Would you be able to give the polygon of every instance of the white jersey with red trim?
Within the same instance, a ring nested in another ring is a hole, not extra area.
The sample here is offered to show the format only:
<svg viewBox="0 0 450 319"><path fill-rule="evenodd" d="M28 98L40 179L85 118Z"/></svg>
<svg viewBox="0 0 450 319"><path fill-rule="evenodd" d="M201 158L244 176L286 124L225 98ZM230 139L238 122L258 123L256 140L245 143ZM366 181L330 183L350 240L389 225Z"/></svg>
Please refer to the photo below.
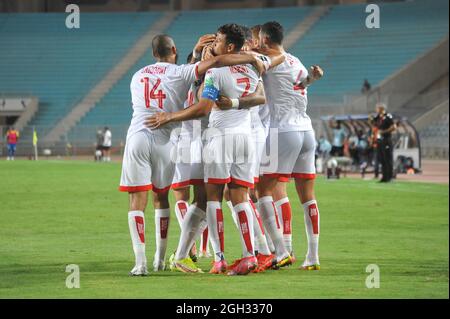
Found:
<svg viewBox="0 0 450 319"><path fill-rule="evenodd" d="M260 77L253 65L247 64L218 68L209 70L205 77L205 84L202 97L207 99L216 100L219 94L226 96L232 99L242 97L255 92ZM225 133L225 128L227 133L240 132L251 134L251 115L249 109L239 109L235 108L227 110L221 110L217 107L213 107L209 119L209 127L218 129Z"/></svg>
<svg viewBox="0 0 450 319"><path fill-rule="evenodd" d="M270 127L277 128L280 132L295 131L307 131L313 129L310 118L306 113L307 107L307 89L294 84L301 82L308 76L308 72L299 59L289 53L285 53L286 58L284 62L268 71L263 75L263 79L267 102L270 112Z"/></svg>
<svg viewBox="0 0 450 319"><path fill-rule="evenodd" d="M268 129L270 125L270 113L269 106L266 104L262 105L261 104L258 108L258 114L263 127L266 129Z"/></svg>
<svg viewBox="0 0 450 319"><path fill-rule="evenodd" d="M148 130L144 124L145 120L150 116L158 112L174 112L182 109L190 87L193 82L198 78L197 73L197 64L178 65L169 63L158 62L144 67L134 74L130 86L132 99L133 115L127 136L130 136L137 132L144 130ZM171 123L155 130L151 130L152 133L170 136L171 131L180 124L175 123Z"/></svg>
<svg viewBox="0 0 450 319"><path fill-rule="evenodd" d="M181 134L188 134L192 136L194 129L194 125L196 130L200 129L201 132L197 132L200 134L208 127L209 119L209 115L204 116L198 119L183 121L182 126ZM191 85L188 94L187 98L184 104L185 109L195 104L199 102L197 94L199 89L201 85L200 81L194 81Z"/></svg>

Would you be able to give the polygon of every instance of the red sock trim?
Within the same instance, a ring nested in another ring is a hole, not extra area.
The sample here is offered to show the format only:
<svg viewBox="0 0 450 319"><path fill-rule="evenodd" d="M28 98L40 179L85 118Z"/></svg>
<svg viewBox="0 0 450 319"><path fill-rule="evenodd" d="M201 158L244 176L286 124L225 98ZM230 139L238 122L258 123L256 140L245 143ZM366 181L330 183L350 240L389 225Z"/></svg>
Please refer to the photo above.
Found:
<svg viewBox="0 0 450 319"><path fill-rule="evenodd" d="M313 232L314 235L319 235L319 211L316 204L315 203L308 205L308 214L312 224Z"/></svg>
<svg viewBox="0 0 450 319"><path fill-rule="evenodd" d="M220 247L221 252L225 251L224 250L224 233L223 214L222 209L216 209L216 210L217 230L219 235Z"/></svg>
<svg viewBox="0 0 450 319"><path fill-rule="evenodd" d="M238 216L241 234L242 234L247 251L251 254L253 254L253 249L251 241L250 233L247 216L245 212L246 211L239 211L237 214Z"/></svg>
<svg viewBox="0 0 450 319"><path fill-rule="evenodd" d="M186 213L188 208L185 202L179 202L177 205L181 215L181 216L183 220Z"/></svg>
<svg viewBox="0 0 450 319"><path fill-rule="evenodd" d="M202 251L207 251L208 239L208 228L205 228L204 232L202 234Z"/></svg>
<svg viewBox="0 0 450 319"><path fill-rule="evenodd" d="M277 229L280 229L280 225L278 217L277 210L273 201L272 200L272 205L274 210L276 223L277 227Z"/></svg>
<svg viewBox="0 0 450 319"><path fill-rule="evenodd" d="M169 222L169 217L160 217L160 235L161 239L166 239L167 237Z"/></svg>
<svg viewBox="0 0 450 319"><path fill-rule="evenodd" d="M144 228L145 230L144 223L144 218L140 216L135 216L135 222L138 235L140 239L141 243L145 243L145 233Z"/></svg>
<svg viewBox="0 0 450 319"><path fill-rule="evenodd" d="M284 234L288 235L292 233L291 227L292 223L292 215L290 202L284 202L280 207L282 212L283 228L283 234Z"/></svg>

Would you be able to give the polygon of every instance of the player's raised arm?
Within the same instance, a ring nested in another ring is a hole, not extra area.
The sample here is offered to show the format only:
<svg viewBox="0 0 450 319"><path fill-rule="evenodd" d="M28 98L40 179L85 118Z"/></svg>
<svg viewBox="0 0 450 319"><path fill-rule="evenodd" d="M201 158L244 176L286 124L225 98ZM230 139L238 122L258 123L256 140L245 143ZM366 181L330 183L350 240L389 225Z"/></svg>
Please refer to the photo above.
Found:
<svg viewBox="0 0 450 319"><path fill-rule="evenodd" d="M220 95L215 103L217 107L223 110L227 110L232 108L245 109L256 106L261 105L266 103L266 101L263 83L259 82L255 92L248 95L244 97L241 97L237 99L231 99L225 96Z"/></svg>
<svg viewBox="0 0 450 319"><path fill-rule="evenodd" d="M193 50L192 58L191 62L194 63L200 61L202 57L202 53L204 48L209 45L213 42L216 36L215 34L207 34L202 36L198 39L198 40Z"/></svg>
<svg viewBox="0 0 450 319"><path fill-rule="evenodd" d="M175 112L171 113L165 112L160 112L155 114L147 119L145 123L146 126L152 129L156 129L162 126L171 122L176 122L189 120L198 118L208 115L214 105L214 102L217 100L219 92L217 82L214 78L213 71L210 71L206 76L204 81L202 94L199 100L199 102L185 109Z"/></svg>
<svg viewBox="0 0 450 319"><path fill-rule="evenodd" d="M214 101L208 99L202 98L199 102L189 107L179 111L171 113L169 112L159 112L148 118L145 123L146 126L152 129L156 129L171 122L177 122L189 120L199 118L209 114L214 104Z"/></svg>
<svg viewBox="0 0 450 319"><path fill-rule="evenodd" d="M306 87L310 85L317 80L318 80L323 77L324 72L323 71L321 67L317 65L314 65L310 67L310 70L308 76L300 83L297 84L301 86L303 87Z"/></svg>
<svg viewBox="0 0 450 319"><path fill-rule="evenodd" d="M200 62L197 67L197 72L199 76L205 74L209 69L214 68L218 68L226 66L230 66L244 64L254 64L257 68L261 74L265 68L261 60L257 59L255 55L243 53L238 54L226 54L214 57Z"/></svg>
<svg viewBox="0 0 450 319"><path fill-rule="evenodd" d="M275 67L284 62L286 58L285 56L285 52L269 48L263 48L265 49L258 48L260 49L255 49L253 52L258 55L260 59L267 57L270 59L267 64L266 67L266 71L271 68Z"/></svg>

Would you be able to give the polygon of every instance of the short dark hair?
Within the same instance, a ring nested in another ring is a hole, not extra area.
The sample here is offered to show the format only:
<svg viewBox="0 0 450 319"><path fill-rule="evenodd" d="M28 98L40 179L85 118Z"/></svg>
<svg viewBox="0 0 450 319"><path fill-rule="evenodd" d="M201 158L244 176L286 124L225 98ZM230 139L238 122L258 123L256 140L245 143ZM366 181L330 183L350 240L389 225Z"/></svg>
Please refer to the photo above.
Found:
<svg viewBox="0 0 450 319"><path fill-rule="evenodd" d="M242 25L241 27L244 32L246 42L247 41L249 41L253 39L253 37L251 29L249 27Z"/></svg>
<svg viewBox="0 0 450 319"><path fill-rule="evenodd" d="M234 44L235 46L235 50L237 51L241 50L242 46L244 45L245 39L245 35L244 31L241 26L238 25L234 23L230 23L232 24L226 24L219 27L217 31L220 33L224 34L226 37L226 43L229 44Z"/></svg>
<svg viewBox="0 0 450 319"><path fill-rule="evenodd" d="M193 54L194 53L190 52L187 57L187 63L189 64L191 62L193 55Z"/></svg>
<svg viewBox="0 0 450 319"><path fill-rule="evenodd" d="M269 39L272 43L281 45L283 40L283 32L284 32L283 28L281 24L275 21L271 21L266 23L261 26L261 31L267 35Z"/></svg>
<svg viewBox="0 0 450 319"><path fill-rule="evenodd" d="M170 36L164 34L160 34L160 35L155 36L152 41L152 45L153 55L156 56L161 57L161 58L169 56L172 52L172 47L174 46L174 42Z"/></svg>

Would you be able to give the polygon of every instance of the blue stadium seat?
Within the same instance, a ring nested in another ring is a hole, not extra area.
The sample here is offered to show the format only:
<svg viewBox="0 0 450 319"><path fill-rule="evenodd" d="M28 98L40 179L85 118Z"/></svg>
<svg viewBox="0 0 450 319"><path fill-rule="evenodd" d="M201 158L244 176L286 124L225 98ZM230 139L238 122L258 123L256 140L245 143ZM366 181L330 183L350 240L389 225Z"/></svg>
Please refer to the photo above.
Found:
<svg viewBox="0 0 450 319"><path fill-rule="evenodd" d="M0 41L2 45L0 52L0 92L4 94L30 94L38 97L40 101L39 112L32 120L30 125L38 127L42 137L45 131L66 115L74 105L78 101L114 66L137 40L161 14L159 13L122 13L118 14L104 13L82 13L79 29L68 29L65 25L66 14L54 13L39 14L28 13L26 14L0 14Z"/></svg>

